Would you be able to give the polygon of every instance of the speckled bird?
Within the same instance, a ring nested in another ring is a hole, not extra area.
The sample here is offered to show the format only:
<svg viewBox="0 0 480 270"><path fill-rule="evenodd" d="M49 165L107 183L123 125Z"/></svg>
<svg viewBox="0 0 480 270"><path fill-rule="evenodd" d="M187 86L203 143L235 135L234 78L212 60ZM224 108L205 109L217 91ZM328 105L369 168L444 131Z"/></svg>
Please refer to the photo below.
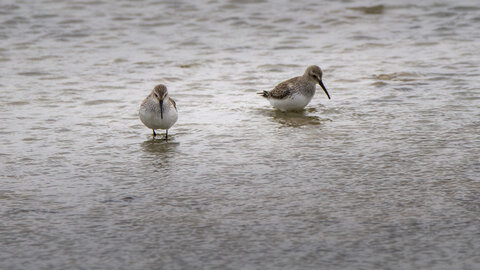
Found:
<svg viewBox="0 0 480 270"><path fill-rule="evenodd" d="M155 138L156 134L155 129L165 129L165 139L168 139L168 129L174 125L178 118L178 113L175 101L168 96L167 86L160 84L155 86L151 93L145 98L140 107L139 114L140 119L144 125L153 130L153 135Z"/></svg>
<svg viewBox="0 0 480 270"><path fill-rule="evenodd" d="M260 92L258 94L266 98L272 106L282 111L293 111L302 109L310 102L314 95L316 90L316 84L319 84L325 92L330 100L330 96L322 81L322 70L317 65L312 65L307 68L303 76L295 77L280 83L272 90Z"/></svg>

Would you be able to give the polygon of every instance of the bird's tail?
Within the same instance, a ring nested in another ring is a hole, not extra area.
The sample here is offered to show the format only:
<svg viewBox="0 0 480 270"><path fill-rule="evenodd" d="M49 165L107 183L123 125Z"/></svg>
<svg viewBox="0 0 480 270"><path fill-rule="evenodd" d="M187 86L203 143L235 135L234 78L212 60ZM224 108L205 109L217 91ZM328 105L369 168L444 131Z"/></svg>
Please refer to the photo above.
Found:
<svg viewBox="0 0 480 270"><path fill-rule="evenodd" d="M257 94L263 97L268 98L269 96L269 95L268 91L264 91L260 92L257 92Z"/></svg>

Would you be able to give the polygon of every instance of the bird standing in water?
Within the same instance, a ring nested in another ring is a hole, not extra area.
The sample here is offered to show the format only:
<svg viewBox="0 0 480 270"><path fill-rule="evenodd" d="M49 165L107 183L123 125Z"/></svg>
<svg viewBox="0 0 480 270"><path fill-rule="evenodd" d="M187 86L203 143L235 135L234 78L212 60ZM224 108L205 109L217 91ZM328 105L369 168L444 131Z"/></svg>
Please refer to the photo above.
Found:
<svg viewBox="0 0 480 270"><path fill-rule="evenodd" d="M167 89L165 85L161 84L155 86L151 93L147 96L140 106L139 115L140 119L144 125L153 130L153 136L156 137L155 129L166 129L165 138L167 141L168 137L168 129L174 125L178 118L178 113L175 101L169 97Z"/></svg>
<svg viewBox="0 0 480 270"><path fill-rule="evenodd" d="M322 81L322 70L317 65L312 65L307 68L303 76L295 77L280 83L273 90L260 92L258 94L266 98L270 102L272 106L282 111L294 111L303 109L311 100L315 93L317 82L325 92L330 100L330 96Z"/></svg>

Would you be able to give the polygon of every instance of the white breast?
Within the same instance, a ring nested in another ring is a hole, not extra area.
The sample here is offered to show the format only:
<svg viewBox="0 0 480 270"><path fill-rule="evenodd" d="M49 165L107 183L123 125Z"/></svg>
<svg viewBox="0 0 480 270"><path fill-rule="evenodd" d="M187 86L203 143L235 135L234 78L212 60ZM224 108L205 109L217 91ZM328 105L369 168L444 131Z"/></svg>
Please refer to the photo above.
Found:
<svg viewBox="0 0 480 270"><path fill-rule="evenodd" d="M295 94L291 96L283 99L278 99L270 98L269 101L273 107L274 107L282 111L299 110L303 109L310 101L312 97L307 97L303 95L299 94Z"/></svg>
<svg viewBox="0 0 480 270"><path fill-rule="evenodd" d="M175 124L178 118L178 113L176 109L168 102L164 102L163 109L163 118L161 117L160 108L156 103L148 104L143 104L146 106L141 106L139 113L140 120L148 127L151 129L168 129Z"/></svg>

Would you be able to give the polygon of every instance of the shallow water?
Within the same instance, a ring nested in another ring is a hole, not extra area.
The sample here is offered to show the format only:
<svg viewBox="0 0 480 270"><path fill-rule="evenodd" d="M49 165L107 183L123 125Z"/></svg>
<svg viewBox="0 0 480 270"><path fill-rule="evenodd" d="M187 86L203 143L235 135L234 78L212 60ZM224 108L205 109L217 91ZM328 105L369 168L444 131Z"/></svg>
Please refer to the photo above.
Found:
<svg viewBox="0 0 480 270"><path fill-rule="evenodd" d="M477 269L480 265L480 34L480 9L477 1L262 1L120 1L3 1L0 6L0 177L0 269L450 269ZM303 112L285 114L274 110L255 92L270 89L282 80L299 75L312 63L324 69L324 82L333 100L328 100L321 89ZM157 83L166 84L179 109L179 122L168 132L172 140L152 139L151 132L138 121L138 105Z"/></svg>

